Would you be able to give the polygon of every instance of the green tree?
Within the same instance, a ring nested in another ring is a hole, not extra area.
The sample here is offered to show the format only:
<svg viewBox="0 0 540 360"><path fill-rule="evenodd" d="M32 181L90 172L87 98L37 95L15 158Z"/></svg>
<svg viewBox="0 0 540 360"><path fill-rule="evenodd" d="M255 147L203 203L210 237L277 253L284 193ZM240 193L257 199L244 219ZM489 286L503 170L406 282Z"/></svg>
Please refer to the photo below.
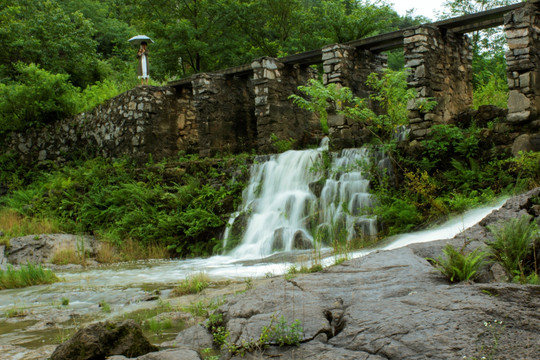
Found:
<svg viewBox="0 0 540 360"><path fill-rule="evenodd" d="M4 0L0 5L0 41L3 47L0 57L1 78L12 77L17 75L15 64L22 62L26 64L36 63L49 72L68 74L72 83L78 86L82 87L100 80L102 76L99 59L96 53L96 41L91 37L95 32L93 25L79 10L71 13L65 12L56 0L37 1L29 0Z"/></svg>

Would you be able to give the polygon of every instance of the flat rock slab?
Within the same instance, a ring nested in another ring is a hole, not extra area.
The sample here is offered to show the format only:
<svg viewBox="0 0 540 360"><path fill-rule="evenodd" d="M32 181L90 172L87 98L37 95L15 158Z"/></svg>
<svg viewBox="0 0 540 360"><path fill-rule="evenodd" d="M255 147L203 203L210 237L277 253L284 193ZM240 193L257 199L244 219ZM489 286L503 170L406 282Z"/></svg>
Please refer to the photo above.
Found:
<svg viewBox="0 0 540 360"><path fill-rule="evenodd" d="M217 311L223 313L231 341L238 343L242 340L257 339L263 326L267 326L273 317L282 315L290 322L300 319L304 328L303 340L299 347L282 348L276 347L266 350L283 359L302 358L321 359L456 359L464 356L481 358L496 346L496 358L531 359L540 358L540 286L525 286L513 284L462 284L452 285L424 259L418 256L408 247L389 251L380 251L315 274L304 275L290 280L279 279L236 298ZM495 324L494 320L503 321L503 325Z"/></svg>

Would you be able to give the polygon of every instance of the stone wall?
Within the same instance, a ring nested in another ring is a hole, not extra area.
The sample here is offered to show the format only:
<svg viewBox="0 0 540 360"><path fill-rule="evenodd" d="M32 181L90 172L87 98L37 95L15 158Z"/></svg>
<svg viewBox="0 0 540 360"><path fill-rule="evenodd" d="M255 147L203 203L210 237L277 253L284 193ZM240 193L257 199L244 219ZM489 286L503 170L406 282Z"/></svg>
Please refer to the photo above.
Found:
<svg viewBox="0 0 540 360"><path fill-rule="evenodd" d="M457 115L472 105L472 55L470 41L466 35L456 34L450 31L444 31L436 27L428 26L422 26L415 29L404 31L404 45L405 67L411 70L408 81L409 87L417 90L417 99L409 102L408 107L412 138L423 138L434 124L448 123ZM429 112L422 109L422 104L431 99L438 101L437 106Z"/></svg>
<svg viewBox="0 0 540 360"><path fill-rule="evenodd" d="M539 115L540 105L540 79L539 75L540 55L540 36L539 32L540 24L540 14L537 7L531 3L517 10L506 15L504 28L509 50L506 54L507 64L507 74L509 90L508 110L509 108L508 121L514 124L526 123Z"/></svg>
<svg viewBox="0 0 540 360"><path fill-rule="evenodd" d="M73 118L60 121L47 127L29 130L23 133L12 133L7 141L7 150L18 152L22 161L63 161L75 155L99 156L115 158L129 156L141 161L147 160L150 155L155 159L174 155L181 149L188 149L193 146L193 140L196 129L190 119L189 101L185 96L178 98L174 88L146 86L135 88L116 97L86 113L79 114Z"/></svg>
<svg viewBox="0 0 540 360"><path fill-rule="evenodd" d="M198 74L192 80L194 104L196 111L198 128L199 154L204 157L220 152L236 153L253 149L256 141L256 122L254 110L254 97L249 78L230 78L220 74Z"/></svg>
<svg viewBox="0 0 540 360"><path fill-rule="evenodd" d="M333 84L350 88L355 96L368 99L368 104L373 110L377 111L377 104L374 104L369 97L371 92L366 83L368 77L372 72L381 73L386 67L387 63L387 59L386 55L378 53L373 53L367 50L360 50L350 46L340 44L336 44L322 48L323 71L324 69L323 80L324 85ZM358 147L369 141L370 133L357 122L346 118L341 115L329 113L328 119L329 133L329 137L333 148L339 149L349 147Z"/></svg>
<svg viewBox="0 0 540 360"><path fill-rule="evenodd" d="M291 66L286 66L275 58L265 57L252 62L253 82L255 97L255 113L257 121L257 149L263 153L275 152L276 150L272 144L271 137L273 133L280 140L295 139L295 146L302 147L314 142L322 137L320 122L313 114L299 108L288 98L293 93L299 94L297 87L301 85L306 85L309 80L316 77L316 71L309 67L297 65Z"/></svg>

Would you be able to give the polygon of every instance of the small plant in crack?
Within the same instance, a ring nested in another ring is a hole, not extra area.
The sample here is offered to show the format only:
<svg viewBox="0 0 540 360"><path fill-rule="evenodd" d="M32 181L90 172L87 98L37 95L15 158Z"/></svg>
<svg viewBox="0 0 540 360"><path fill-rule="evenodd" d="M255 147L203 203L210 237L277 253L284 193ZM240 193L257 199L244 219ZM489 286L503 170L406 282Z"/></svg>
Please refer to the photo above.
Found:
<svg viewBox="0 0 540 360"><path fill-rule="evenodd" d="M247 352L262 351L271 345L278 346L298 346L303 338L303 328L300 320L296 319L289 325L283 314L279 319L274 315L271 320L269 325L262 328L261 333L258 339L242 339L238 342L229 342L230 333L226 328L224 323L222 314L217 313L210 316L206 326L213 336L214 344L222 349L226 349L230 354L244 356Z"/></svg>

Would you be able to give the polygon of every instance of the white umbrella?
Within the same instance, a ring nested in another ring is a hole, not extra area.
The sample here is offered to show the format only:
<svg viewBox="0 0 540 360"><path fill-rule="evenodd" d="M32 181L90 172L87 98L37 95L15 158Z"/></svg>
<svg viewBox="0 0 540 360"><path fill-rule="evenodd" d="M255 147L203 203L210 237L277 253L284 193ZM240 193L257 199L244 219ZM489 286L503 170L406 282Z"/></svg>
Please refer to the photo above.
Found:
<svg viewBox="0 0 540 360"><path fill-rule="evenodd" d="M153 43L153 40L149 37L145 35L138 35L129 39L128 41L134 44L139 45L144 41L148 43L148 42Z"/></svg>

